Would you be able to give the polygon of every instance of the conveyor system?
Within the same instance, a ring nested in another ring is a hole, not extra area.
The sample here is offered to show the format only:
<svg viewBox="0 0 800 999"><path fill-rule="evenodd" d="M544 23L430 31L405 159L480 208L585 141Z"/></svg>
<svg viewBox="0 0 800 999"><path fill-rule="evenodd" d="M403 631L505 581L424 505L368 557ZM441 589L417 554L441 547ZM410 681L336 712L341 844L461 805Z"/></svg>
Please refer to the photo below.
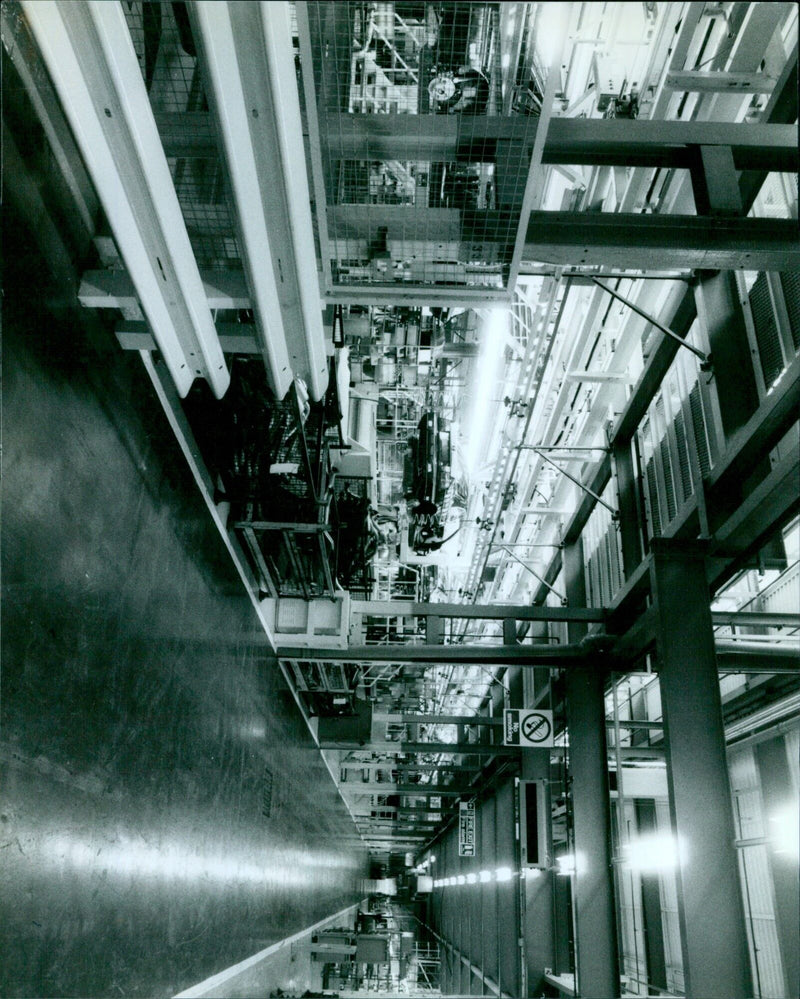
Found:
<svg viewBox="0 0 800 999"><path fill-rule="evenodd" d="M121 4L102 0L74 3L57 0L23 0L24 10L62 103L148 323L181 397L186 395L195 377L205 377L218 399L224 395L230 380L221 348Z"/></svg>
<svg viewBox="0 0 800 999"><path fill-rule="evenodd" d="M286 394L294 374L304 378L314 401L323 397L328 379L320 297L297 84L287 3L233 3L199 0L190 6L195 37L226 163L237 214L244 265L271 387L280 398Z"/></svg>

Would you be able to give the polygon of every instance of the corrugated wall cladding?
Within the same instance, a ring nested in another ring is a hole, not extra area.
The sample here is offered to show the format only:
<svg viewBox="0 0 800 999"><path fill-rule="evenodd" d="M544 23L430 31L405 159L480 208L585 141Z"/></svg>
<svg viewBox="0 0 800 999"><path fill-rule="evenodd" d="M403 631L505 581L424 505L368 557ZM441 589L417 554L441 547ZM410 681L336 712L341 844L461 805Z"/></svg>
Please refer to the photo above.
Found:
<svg viewBox="0 0 800 999"><path fill-rule="evenodd" d="M785 990L779 938L776 925L772 875L767 848L763 838L767 832L758 770L752 745L733 750L729 755L729 766L733 796L741 885L747 926L751 965L756 995L765 999L783 999Z"/></svg>

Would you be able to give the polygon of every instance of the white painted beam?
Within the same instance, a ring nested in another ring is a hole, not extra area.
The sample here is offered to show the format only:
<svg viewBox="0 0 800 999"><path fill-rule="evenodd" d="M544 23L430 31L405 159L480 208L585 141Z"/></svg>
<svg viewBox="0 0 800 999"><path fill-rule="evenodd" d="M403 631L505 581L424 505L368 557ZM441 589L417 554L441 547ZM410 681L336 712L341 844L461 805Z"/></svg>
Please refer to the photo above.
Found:
<svg viewBox="0 0 800 999"><path fill-rule="evenodd" d="M287 5L282 2L271 4L197 1L189 8L235 203L244 267L270 384L278 396L283 398L295 374L303 378L314 400L322 397L328 384L327 363L306 170Z"/></svg>
<svg viewBox="0 0 800 999"><path fill-rule="evenodd" d="M223 396L230 378L216 332L121 4L115 0L91 0L81 4L52 0L24 0L24 10L87 166L139 300L180 395L185 396L196 376L206 377L217 398Z"/></svg>

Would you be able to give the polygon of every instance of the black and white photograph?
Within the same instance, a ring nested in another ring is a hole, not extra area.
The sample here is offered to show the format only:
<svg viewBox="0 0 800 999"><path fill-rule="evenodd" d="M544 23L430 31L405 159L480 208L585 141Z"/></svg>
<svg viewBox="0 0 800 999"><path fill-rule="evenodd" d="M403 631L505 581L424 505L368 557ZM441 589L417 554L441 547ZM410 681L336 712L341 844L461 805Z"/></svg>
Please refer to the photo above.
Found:
<svg viewBox="0 0 800 999"><path fill-rule="evenodd" d="M0 0L0 332L0 999L796 999L800 992L800 267L797 2L598 0Z"/></svg>

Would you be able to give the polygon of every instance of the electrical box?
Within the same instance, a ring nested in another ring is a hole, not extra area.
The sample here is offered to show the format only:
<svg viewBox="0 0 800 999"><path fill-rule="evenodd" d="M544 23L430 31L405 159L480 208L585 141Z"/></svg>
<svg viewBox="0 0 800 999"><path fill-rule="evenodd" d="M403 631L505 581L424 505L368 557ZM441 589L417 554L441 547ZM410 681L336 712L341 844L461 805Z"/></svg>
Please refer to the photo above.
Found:
<svg viewBox="0 0 800 999"><path fill-rule="evenodd" d="M367 935L359 934L357 939L355 959L356 963L379 964L386 963L389 959L389 940L387 934L373 934Z"/></svg>
<svg viewBox="0 0 800 999"><path fill-rule="evenodd" d="M550 866L551 844L550 800L549 787L546 781L538 780L521 780L519 787L519 807L520 829L521 862L524 867L546 868Z"/></svg>

